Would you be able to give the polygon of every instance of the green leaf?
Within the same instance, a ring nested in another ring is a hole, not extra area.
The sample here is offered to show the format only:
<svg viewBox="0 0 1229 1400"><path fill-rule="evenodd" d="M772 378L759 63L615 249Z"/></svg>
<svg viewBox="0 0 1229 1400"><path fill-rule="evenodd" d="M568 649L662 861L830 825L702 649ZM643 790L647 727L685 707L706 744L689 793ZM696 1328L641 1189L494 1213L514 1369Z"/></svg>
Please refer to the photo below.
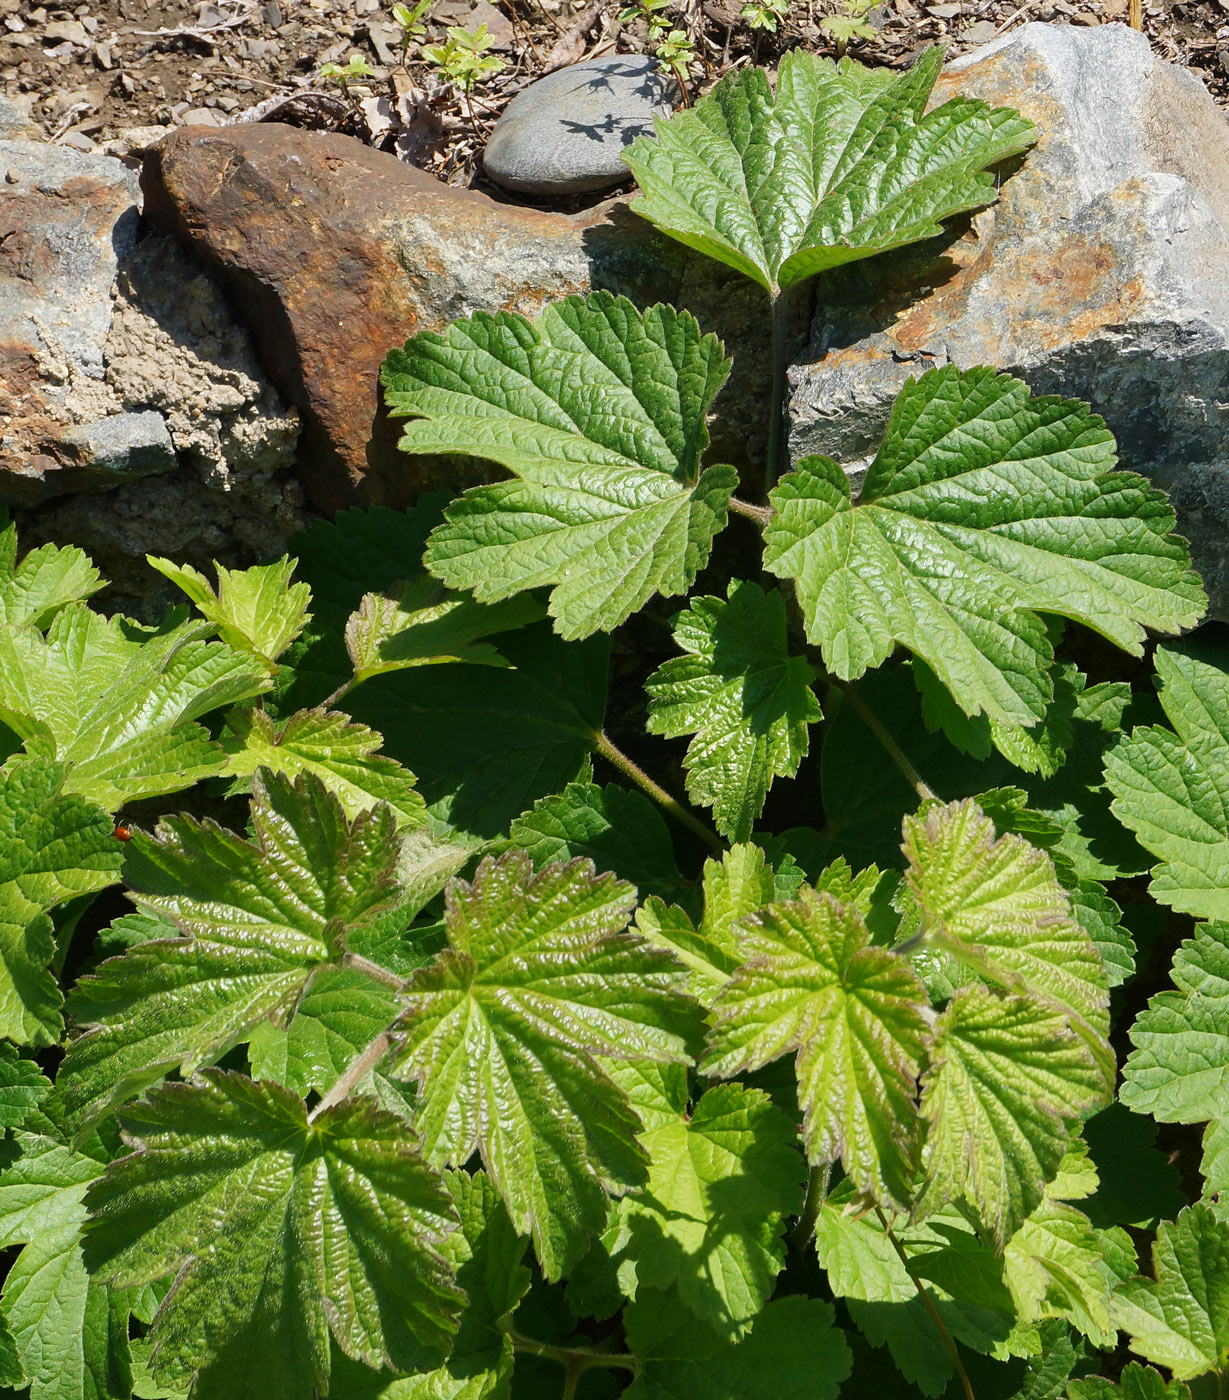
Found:
<svg viewBox="0 0 1229 1400"><path fill-rule="evenodd" d="M247 699L268 687L267 677L254 661L219 643L200 640L211 628L205 622L175 624L171 617L160 628L146 629L122 617L105 618L76 603L57 614L45 638L31 628L0 628L0 719L23 739L29 752L70 765L64 789L79 792L112 812L129 800L178 791L220 770L225 757L194 719L208 711Z"/></svg>
<svg viewBox="0 0 1229 1400"><path fill-rule="evenodd" d="M1196 1205L1184 1210L1173 1224L1162 1224L1153 1247L1153 1279L1139 1277L1125 1284L1114 1297L1117 1322L1129 1335L1132 1352L1171 1370L1178 1380L1187 1380L1211 1370L1225 1371L1229 1366L1229 1223L1217 1220L1208 1206Z"/></svg>
<svg viewBox="0 0 1229 1400"><path fill-rule="evenodd" d="M537 622L547 615L544 606L532 595L521 595L496 604L484 604L447 591L436 579L423 575L408 583L393 586L395 593L368 593L346 623L345 640L357 683L391 671L452 662L502 666L510 664L496 647L479 639Z"/></svg>
<svg viewBox="0 0 1229 1400"><path fill-rule="evenodd" d="M1133 473L1109 473L1115 462L1113 437L1083 403L1030 395L1024 383L989 369L959 370L949 365L905 384L856 506L843 469L823 457L805 458L770 495L776 513L765 529L765 568L795 582L809 640L821 647L827 668L847 681L884 662L898 643L923 659L968 715L983 713L1004 725L1032 726L1044 719L1051 697L1052 648L1038 611L1074 619L1138 656L1146 625L1170 633L1195 624L1206 605L1165 497Z"/></svg>
<svg viewBox="0 0 1229 1400"><path fill-rule="evenodd" d="M516 669L486 669L478 686L469 667L432 667L370 681L353 698L355 716L385 736L385 750L418 775L418 786L432 814L471 838L490 839L504 836L511 821L545 795L559 792L578 775L601 730L605 708L608 644L604 636L576 645L565 644L542 626L507 635L500 648Z"/></svg>
<svg viewBox="0 0 1229 1400"><path fill-rule="evenodd" d="M806 1153L813 1165L841 1159L846 1173L859 1187L882 1201L908 1201L917 1154L916 1077L927 1039L929 1002L924 988L904 959L872 945L860 911L807 888L797 902L775 904L737 927L744 963L715 998L719 1019L711 1031L702 1072L727 1076L768 1064L790 1050L797 1051L796 1071Z"/></svg>
<svg viewBox="0 0 1229 1400"><path fill-rule="evenodd" d="M1152 1231L1162 1219L1174 1217L1186 1202L1180 1188L1178 1169L1156 1148L1157 1126L1153 1119L1135 1115L1120 1103L1114 1103L1084 1123L1083 1135L1100 1178L1096 1192L1082 1207L1096 1226L1105 1228L1119 1224Z"/></svg>
<svg viewBox="0 0 1229 1400"><path fill-rule="evenodd" d="M770 1302L757 1314L748 1333L734 1342L702 1325L670 1295L646 1291L625 1313L628 1342L639 1363L638 1376L624 1393L627 1400L834 1400L840 1385L851 1372L851 1357L840 1330L834 1326L832 1305L796 1296Z"/></svg>
<svg viewBox="0 0 1229 1400"><path fill-rule="evenodd" d="M305 772L315 775L338 800L349 819L381 802L389 804L400 828L411 828L424 822L425 804L415 789L415 776L394 760L377 752L382 743L381 736L337 711L318 709L296 712L278 727L265 712L252 708L231 710L226 719L228 731L220 741L228 756L225 775L250 780L260 767L292 779Z"/></svg>
<svg viewBox="0 0 1229 1400"><path fill-rule="evenodd" d="M270 564L232 571L215 562L218 581L216 593L204 575L190 566L176 564L165 558L147 556L147 563L182 589L204 616L215 625L222 640L237 651L254 655L271 671L275 671L277 658L290 646L310 618L311 589L306 582L291 583L297 560L286 557Z"/></svg>
<svg viewBox="0 0 1229 1400"><path fill-rule="evenodd" d="M517 1235L488 1177L483 1173L446 1172L445 1179L462 1227L446 1237L441 1247L468 1299L447 1362L440 1368L387 1383L387 1374L363 1370L335 1356L330 1395L334 1400L459 1400L506 1400L513 1371L513 1346L499 1322L513 1313L530 1284L531 1275L521 1262L528 1242Z"/></svg>
<svg viewBox="0 0 1229 1400"><path fill-rule="evenodd" d="M256 1079L270 1079L303 1096L313 1089L323 1093L333 1085L358 1054L397 1019L399 1005L394 989L353 968L325 968L315 973L295 1003L289 1026L283 1031L266 1019L256 1027L249 1050L250 1069ZM370 1082L356 1086L356 1092L373 1093Z"/></svg>
<svg viewBox="0 0 1229 1400"><path fill-rule="evenodd" d="M670 833L657 808L641 793L612 783L602 787L591 782L570 783L561 794L540 799L532 810L511 822L510 839L528 853L536 866L577 858L591 858L598 869L609 870L636 885L640 894L678 895L685 884L676 864Z"/></svg>
<svg viewBox="0 0 1229 1400"><path fill-rule="evenodd" d="M1197 917L1229 920L1229 772L1223 758L1229 736L1229 658L1223 648L1187 644L1182 647L1158 647L1154 660L1160 687L1160 700L1174 732L1157 726L1137 728L1106 755L1106 782L1114 795L1113 812L1161 862L1152 869L1151 894L1160 902Z"/></svg>
<svg viewBox="0 0 1229 1400"><path fill-rule="evenodd" d="M517 479L471 489L452 505L429 541L425 564L451 588L471 590L480 602L494 602L529 588L552 585L550 611L562 636L573 639L616 627L657 592L669 596L687 592L723 525L737 473L726 465L701 472L700 460L708 441L706 415L730 368L714 335L703 336L691 315L658 305L641 314L625 299L599 293L552 304L534 323L507 311L454 322L443 335L422 333L388 355L380 375L393 416L411 417L398 446L410 453L463 453L498 462Z"/></svg>
<svg viewBox="0 0 1229 1400"><path fill-rule="evenodd" d="M18 564L16 526L9 524L0 533L0 627L17 628L28 624L40 629L45 628L56 614L71 603L85 600L105 585L87 556L78 547L47 544L28 552Z"/></svg>
<svg viewBox="0 0 1229 1400"><path fill-rule="evenodd" d="M0 1041L0 1130L19 1128L31 1112L52 1088L35 1061L21 1058L15 1046L7 1041Z"/></svg>
<svg viewBox="0 0 1229 1400"><path fill-rule="evenodd" d="M1045 1185L1058 1173L1076 1122L1104 1101L1104 1076L1062 1014L1035 999L1005 994L974 984L958 990L938 1019L927 1072L923 1077L920 1113L927 1128L922 1156L926 1179L915 1206L918 1213L934 1213L952 1201L968 1201L999 1245L1006 1242L1040 1203Z"/></svg>
<svg viewBox="0 0 1229 1400"><path fill-rule="evenodd" d="M640 138L623 153L644 193L631 207L672 237L744 273L773 294L826 269L939 234L943 218L993 202L996 182L983 168L1033 145L1036 129L1014 111L959 97L923 115L943 58L935 46L904 74L868 70L846 59L838 63L795 51L782 58L775 99L763 69L749 68L726 77L692 109L656 123L656 139Z"/></svg>
<svg viewBox="0 0 1229 1400"><path fill-rule="evenodd" d="M395 897L392 874L397 852L392 815L383 807L348 822L336 800L312 777L289 780L273 774L255 781L252 808L255 844L212 823L185 816L164 819L155 838L133 833L125 873L141 908L174 922L185 937L141 943L78 982L69 1007L78 1022L93 1027L71 1046L61 1071L66 1104L75 1121L89 1121L175 1068L185 1075L246 1039L265 1017L284 1024L316 968L341 957L347 934L359 931Z"/></svg>
<svg viewBox="0 0 1229 1400"><path fill-rule="evenodd" d="M69 773L67 765L14 757L0 769L0 1034L20 1043L41 1046L54 1044L62 1033L61 994L49 966L56 950L49 911L63 902L104 888L116 880L123 856L109 817L95 805L65 790Z"/></svg>
<svg viewBox="0 0 1229 1400"><path fill-rule="evenodd" d="M1195 1123L1229 1120L1229 923L1214 923L1198 926L1195 937L1182 943L1175 956L1171 975L1178 990L1156 994L1129 1030L1134 1049L1124 1065L1120 1101L1137 1114L1150 1114L1160 1122Z"/></svg>
<svg viewBox="0 0 1229 1400"><path fill-rule="evenodd" d="M651 698L647 730L673 738L693 733L686 760L688 794L694 801L713 807L716 828L733 841L747 841L775 777L794 775L808 748L808 726L823 717L811 689L812 669L806 658L789 654L784 598L778 592L766 593L756 585L735 580L729 584L728 599L698 597L674 620L674 640L687 655L666 661L645 684Z"/></svg>
<svg viewBox="0 0 1229 1400"><path fill-rule="evenodd" d="M609 875L597 876L588 860L549 866L534 875L527 854L513 850L496 859L484 858L471 884L456 880L447 890L448 948L412 978L403 996L407 1008L395 1070L418 1084L416 1125L430 1161L459 1166L477 1150L517 1229L531 1235L545 1274L556 1279L584 1250L584 1232L602 1230L606 1193L620 1194L645 1180L645 1154L635 1138L639 1124L625 1094L593 1058L685 1062L692 1004L679 992L673 962L625 928L635 892Z"/></svg>
<svg viewBox="0 0 1229 1400"><path fill-rule="evenodd" d="M1010 990L1046 999L1083 1031L1097 1056L1113 1061L1104 1037L1108 1029L1108 992L1104 968L1087 932L1072 916L1070 903L1047 854L1012 833L996 837L995 825L976 803L968 799L942 806L936 804L904 822L904 850L909 862L907 884L922 914L927 942L947 951L979 975Z"/></svg>
<svg viewBox="0 0 1229 1400"><path fill-rule="evenodd" d="M754 914L773 902L775 894L774 874L759 846L738 843L723 854L720 860L706 859L702 879L704 910L698 929L682 909L651 898L637 913L637 927L652 945L668 949L686 970L688 991L706 1006L712 1006L714 997L743 962L735 921Z"/></svg>
<svg viewBox="0 0 1229 1400"><path fill-rule="evenodd" d="M615 1209L612 1227L599 1245L626 1296L635 1298L641 1281L656 1289L676 1284L680 1301L715 1331L742 1333L765 1304L785 1263L784 1220L802 1209L805 1165L797 1149L796 1125L761 1092L738 1085L718 1085L703 1095L689 1118L682 1102L659 1122L647 1123L642 1142L649 1155L649 1177L645 1190L623 1198Z"/></svg>
<svg viewBox="0 0 1229 1400"><path fill-rule="evenodd" d="M0 1247L24 1246L7 1274L0 1300L30 1386L31 1400L128 1400L127 1311L102 1283L89 1278L82 1258L80 1231L87 1215L82 1201L87 1187L101 1172L105 1161L70 1149L50 1136L20 1132L11 1146L13 1154L0 1176Z"/></svg>
<svg viewBox="0 0 1229 1400"><path fill-rule="evenodd" d="M1131 1361L1123 1370L1118 1385L1102 1377L1089 1377L1072 1381L1067 1390L1068 1400L1190 1400L1190 1390L1182 1381L1176 1380L1167 1383L1159 1372Z"/></svg>
<svg viewBox="0 0 1229 1400"><path fill-rule="evenodd" d="M91 1272L132 1288L178 1272L175 1287L154 1322L154 1373L174 1385L197 1375L193 1395L296 1400L328 1389L330 1333L344 1353L373 1367L416 1368L425 1356L447 1349L462 1299L439 1247L456 1218L439 1178L407 1143L404 1124L365 1099L351 1099L309 1116L302 1101L274 1084L258 1085L240 1075L205 1070L198 1084L167 1085L125 1114L126 1138L137 1151L111 1166L86 1197L91 1216L84 1249Z"/></svg>
<svg viewBox="0 0 1229 1400"><path fill-rule="evenodd" d="M1098 1347L1113 1349L1118 1331L1111 1318L1111 1282L1102 1262L1103 1251L1099 1237L1085 1214L1062 1201L1046 1199L1028 1217L1007 1243L1004 1253L1005 1276L1022 1322L1031 1323L1050 1316L1065 1319Z"/></svg>

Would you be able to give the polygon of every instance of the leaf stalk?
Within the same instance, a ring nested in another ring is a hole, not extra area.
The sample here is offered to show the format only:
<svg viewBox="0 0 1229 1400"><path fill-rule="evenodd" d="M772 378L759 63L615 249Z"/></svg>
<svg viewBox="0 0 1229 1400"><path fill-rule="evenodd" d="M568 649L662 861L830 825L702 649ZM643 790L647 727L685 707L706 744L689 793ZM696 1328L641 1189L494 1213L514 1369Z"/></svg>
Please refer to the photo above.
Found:
<svg viewBox="0 0 1229 1400"><path fill-rule="evenodd" d="M750 518L762 527L771 520L775 512L771 508L756 505L731 496L728 503L731 511Z"/></svg>
<svg viewBox="0 0 1229 1400"><path fill-rule="evenodd" d="M814 666L816 676L841 691L864 724L879 741L902 775L914 790L921 802L938 800L937 795L921 776L910 760L875 714L865 703L850 683L829 673L822 667Z"/></svg>
<svg viewBox="0 0 1229 1400"><path fill-rule="evenodd" d="M391 1033L386 1030L372 1040L350 1063L340 1076L309 1113L307 1120L312 1125L324 1112L345 1100L388 1051L391 1044Z"/></svg>
<svg viewBox="0 0 1229 1400"><path fill-rule="evenodd" d="M815 1227L828 1193L831 1170L830 1162L811 1166L802 1211L789 1236L790 1242L800 1252L804 1250L814 1234Z"/></svg>
<svg viewBox="0 0 1229 1400"><path fill-rule="evenodd" d="M614 745L602 729L594 735L595 750L637 784L666 811L704 841L710 848L720 854L726 848L720 837L693 813L656 782L633 760Z"/></svg>
<svg viewBox="0 0 1229 1400"><path fill-rule="evenodd" d="M967 1400L975 1400L975 1395L955 1342L943 1321L922 1282L910 1273L919 1297L940 1335L953 1361ZM909 1262L907 1252L894 1234L888 1221L881 1208L876 1206L875 1211L888 1239L907 1273L909 1273Z"/></svg>
<svg viewBox="0 0 1229 1400"><path fill-rule="evenodd" d="M567 1368L570 1375L574 1370L578 1381L581 1371L595 1367L636 1371L638 1365L636 1358L628 1353L605 1352L587 1348L567 1347L545 1343L522 1335L508 1320L501 1320L500 1328L512 1343L514 1350L542 1356L555 1361ZM568 1392L565 1388L565 1400Z"/></svg>

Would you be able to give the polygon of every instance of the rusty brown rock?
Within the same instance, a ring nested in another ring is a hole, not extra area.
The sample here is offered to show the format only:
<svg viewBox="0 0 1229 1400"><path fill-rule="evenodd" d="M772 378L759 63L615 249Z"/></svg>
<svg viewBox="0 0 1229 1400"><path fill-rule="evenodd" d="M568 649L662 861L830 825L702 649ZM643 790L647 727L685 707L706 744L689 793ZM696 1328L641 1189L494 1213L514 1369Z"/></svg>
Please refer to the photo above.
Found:
<svg viewBox="0 0 1229 1400"><path fill-rule="evenodd" d="M183 129L159 144L147 158L142 177L146 217L157 230L174 232L194 254L218 270L233 306L250 330L267 373L303 419L298 471L312 502L328 512L350 504L404 504L430 485L464 485L477 479L473 464L407 458L396 450L397 425L388 421L379 398L378 368L389 347L479 310L509 309L533 316L553 299L603 286L643 304L670 300L690 306L705 328L719 333L736 359L736 371L721 400L721 428L713 452L739 464L760 456L768 375L765 350L766 304L758 290L660 236L616 201L576 217L498 203L479 193L457 189L349 138L274 124L255 124L222 130Z"/></svg>
<svg viewBox="0 0 1229 1400"><path fill-rule="evenodd" d="M1229 291L1229 126L1197 79L1153 56L1146 37L1117 24L1089 29L1032 24L949 65L939 81L936 103L958 92L1018 109L1038 125L1040 141L1003 184L1000 201L945 238L895 256L871 260L823 282L810 351L791 371L791 454L819 453L846 463L855 482L882 435L893 400L906 379L941 364L998 366L1022 377L1035 390L1089 401L1117 435L1121 465L1144 472L1169 491L1218 615L1229 616Z"/></svg>

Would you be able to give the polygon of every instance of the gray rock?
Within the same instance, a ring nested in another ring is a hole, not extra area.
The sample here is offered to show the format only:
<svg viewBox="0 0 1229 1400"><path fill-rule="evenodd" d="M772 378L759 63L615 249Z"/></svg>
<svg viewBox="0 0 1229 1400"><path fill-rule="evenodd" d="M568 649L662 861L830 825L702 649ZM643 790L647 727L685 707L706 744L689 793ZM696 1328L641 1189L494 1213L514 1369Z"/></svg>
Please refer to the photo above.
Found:
<svg viewBox="0 0 1229 1400"><path fill-rule="evenodd" d="M1039 126L1041 141L1003 185L1000 202L951 235L903 254L858 265L822 283L808 361L791 369L791 454L818 452L844 462L854 478L878 444L895 394L907 378L939 364L991 364L1021 376L1035 390L1089 401L1118 437L1120 465L1145 473L1169 491L1218 617L1229 618L1229 126L1201 84L1189 74L1154 57L1144 36L1118 24L1088 29L1032 24L949 65L940 81L936 102L958 92L1018 108Z"/></svg>
<svg viewBox="0 0 1229 1400"><path fill-rule="evenodd" d="M630 55L613 55L564 68L533 83L514 98L495 126L484 154L484 170L491 179L508 190L539 194L568 194L608 189L630 177L620 153L637 136L653 132L653 116L670 114L669 83L652 58Z"/></svg>
<svg viewBox="0 0 1229 1400"><path fill-rule="evenodd" d="M30 117L28 109L0 94L0 140L12 140L37 139L41 133Z"/></svg>
<svg viewBox="0 0 1229 1400"><path fill-rule="evenodd" d="M112 475L118 480L153 475L175 470L177 463L170 435L162 415L152 410L137 412L123 412L91 423L65 429L59 440L81 467L101 475Z"/></svg>

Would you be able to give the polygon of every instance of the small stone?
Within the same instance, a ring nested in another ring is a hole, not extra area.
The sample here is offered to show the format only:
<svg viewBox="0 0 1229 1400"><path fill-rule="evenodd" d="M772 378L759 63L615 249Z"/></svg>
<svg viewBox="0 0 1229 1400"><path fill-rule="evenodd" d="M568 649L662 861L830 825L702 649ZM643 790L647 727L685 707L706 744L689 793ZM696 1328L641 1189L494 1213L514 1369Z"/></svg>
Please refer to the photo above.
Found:
<svg viewBox="0 0 1229 1400"><path fill-rule="evenodd" d="M652 133L654 115L670 115L669 82L651 57L613 55L568 67L538 80L515 97L496 124L483 157L487 176L504 188L526 193L559 195L608 189L630 177L621 157L624 148L638 136Z"/></svg>
<svg viewBox="0 0 1229 1400"><path fill-rule="evenodd" d="M281 7L277 0L269 0L269 2L261 6L261 16L265 24L270 28L276 30L280 28L285 21Z"/></svg>
<svg viewBox="0 0 1229 1400"><path fill-rule="evenodd" d="M43 42L52 41L59 43L65 42L85 48L89 41L85 28L79 21L72 20L68 21L56 21L46 24L42 31Z"/></svg>
<svg viewBox="0 0 1229 1400"><path fill-rule="evenodd" d="M96 148L96 144L90 136L80 130L71 130L60 137L60 144L84 153L93 152Z"/></svg>
<svg viewBox="0 0 1229 1400"><path fill-rule="evenodd" d="M100 43L95 46L94 55L95 61L102 70L109 71L113 65L111 45Z"/></svg>
<svg viewBox="0 0 1229 1400"><path fill-rule="evenodd" d="M21 171L11 168L6 171L5 182L10 185L19 183L21 179Z"/></svg>
<svg viewBox="0 0 1229 1400"><path fill-rule="evenodd" d="M97 18L87 15L80 15L80 23L88 35L93 35L97 30L99 22Z"/></svg>
<svg viewBox="0 0 1229 1400"><path fill-rule="evenodd" d="M218 126L225 124L212 109L205 107L197 107L186 110L178 119L184 126L193 125Z"/></svg>
<svg viewBox="0 0 1229 1400"><path fill-rule="evenodd" d="M953 19L961 13L962 5L955 3L944 3L928 6L928 12L932 17L945 20Z"/></svg>
<svg viewBox="0 0 1229 1400"><path fill-rule="evenodd" d="M980 20L972 25L960 35L961 40L967 44L980 46L993 40L996 36L996 25L989 20Z"/></svg>
<svg viewBox="0 0 1229 1400"><path fill-rule="evenodd" d="M486 0L476 0L475 4L461 22L466 29L472 31L485 23L493 47L497 50L509 50L515 46L516 36L512 23L505 14Z"/></svg>
<svg viewBox="0 0 1229 1400"><path fill-rule="evenodd" d="M68 429L61 435L61 442L79 465L92 471L129 477L151 475L175 470L177 464L171 439L163 415L154 410L116 414L87 425Z"/></svg>

